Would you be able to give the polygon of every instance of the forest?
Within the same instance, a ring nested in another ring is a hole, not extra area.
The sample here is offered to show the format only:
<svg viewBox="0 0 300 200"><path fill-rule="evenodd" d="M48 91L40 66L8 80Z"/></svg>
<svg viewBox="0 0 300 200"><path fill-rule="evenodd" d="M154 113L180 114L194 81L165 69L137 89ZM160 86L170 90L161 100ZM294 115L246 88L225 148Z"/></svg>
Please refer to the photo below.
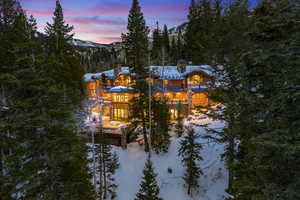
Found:
<svg viewBox="0 0 300 200"><path fill-rule="evenodd" d="M225 150L217 157L223 162L228 176L224 196L218 198L224 200L300 200L300 24L300 0L260 0L254 5L247 0L191 0L186 23L174 33L165 24L161 30L159 21L153 31L147 25L139 0L132 0L128 17L127 30L121 36L121 44L125 57L119 60L137 76L133 88L140 94L131 100L131 114L128 121L140 128L139 133L145 143L143 147L145 164L140 180L140 185L136 188L135 200L163 200L159 193L164 193L155 171L159 156L168 155L176 142L177 156L183 169L179 183L189 199L201 199L198 193L202 185L199 180L204 180L205 169L201 165L207 145L202 143L205 140L222 146ZM84 74L100 62L101 58L95 58L96 62L86 67L88 63L72 43L74 27L65 21L63 8L58 0L51 20L45 27L43 40L39 38L38 25L34 16L28 16L18 0L0 0L0 199L7 200L17 199L32 200L55 200L62 199L71 200L122 199L117 179L125 175L115 176L122 167L124 160L121 156L127 152L113 151L117 148L105 143L97 145L95 149L79 135L85 127L87 97L85 84L83 80ZM207 106L198 108L202 118L222 122L223 126L217 129L199 122L197 115L192 125L180 114L175 122L171 122L165 98L157 102L149 93L147 65L176 65L179 60L184 60L193 65L210 65L215 75L207 84L209 99L219 102L218 106ZM109 59L118 57L104 52L106 61L111 64ZM91 156L92 150L98 163L93 166ZM173 166L165 173L176 173L177 168ZM202 132L209 133L204 136L200 134L200 127ZM97 131L103 132L99 126Z"/></svg>

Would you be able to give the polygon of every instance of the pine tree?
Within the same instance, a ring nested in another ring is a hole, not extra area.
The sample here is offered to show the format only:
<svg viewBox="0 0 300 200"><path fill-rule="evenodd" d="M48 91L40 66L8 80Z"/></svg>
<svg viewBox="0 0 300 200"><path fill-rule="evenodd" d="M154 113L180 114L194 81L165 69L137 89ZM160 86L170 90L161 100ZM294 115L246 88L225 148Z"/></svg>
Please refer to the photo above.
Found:
<svg viewBox="0 0 300 200"><path fill-rule="evenodd" d="M73 38L73 34L69 34L74 28L68 24L65 24L63 12L61 5L59 0L57 0L52 24L48 23L45 29L46 35L46 44L49 62L53 62L53 69L51 69L51 72L56 74L57 81L64 84L66 88L70 88L70 91L64 91L69 93L68 96L72 96L71 100L76 100L75 106L81 101L82 95L77 95L84 92L84 86L82 82L83 76L85 72L83 67L80 63L80 57L73 47L70 42Z"/></svg>
<svg viewBox="0 0 300 200"><path fill-rule="evenodd" d="M239 118L242 116L240 112L245 105L240 99L245 95L241 93L240 88L242 69L239 64L242 51L249 48L249 40L246 33L250 29L251 21L248 3L248 0L236 0L227 5L224 15L218 14L221 10L217 0L215 3L215 14L216 20L214 32L218 35L214 36L219 40L212 49L217 48L216 55L212 54L211 57L217 58L213 61L210 62L216 65L222 65L222 68L216 67L214 69L217 77L222 77L222 79L213 79L209 85L209 99L216 102L222 102L224 106L216 108L208 107L209 112L208 116L215 119L224 120L227 122L227 126L221 131L209 130L211 132L215 132L219 137L212 137L217 142L221 142L226 145L225 152L222 156L225 159L227 168L229 171L229 178L227 192L232 194L233 190L235 167L238 152L237 143L241 131L245 132ZM220 23L223 25L216 27Z"/></svg>
<svg viewBox="0 0 300 200"><path fill-rule="evenodd" d="M187 55L190 60L191 61L195 61L193 60L193 56L194 52L192 51L198 50L195 45L195 43L198 39L197 37L198 27L199 9L199 5L194 1L196 0L191 0L190 7L189 6L188 22L185 35L184 34L187 52ZM179 41L178 42L177 41L179 47ZM179 39L179 37L181 34L178 37L178 41ZM181 59L183 58L178 57Z"/></svg>
<svg viewBox="0 0 300 200"><path fill-rule="evenodd" d="M225 159L230 173L229 192L237 199L296 199L300 197L294 189L299 185L299 179L295 167L299 162L292 157L299 152L299 147L294 141L300 136L294 131L300 129L292 125L293 119L297 118L297 108L293 106L298 97L293 95L294 86L297 85L296 77L291 74L298 74L295 66L299 49L298 23L299 19L299 1L261 1L251 14L248 8L248 0L237 0L230 4L224 15L226 30L224 35L226 39L222 46L223 50L224 61L219 60L220 64L225 67L218 72L222 78L213 92L217 100L224 105L222 112L218 111L214 116L227 122L226 128L218 135L222 137L217 141L226 143ZM289 170L283 167L285 163L289 163ZM293 146L293 151L288 147Z"/></svg>
<svg viewBox="0 0 300 200"><path fill-rule="evenodd" d="M72 46L67 42L69 41L73 38L73 34L69 34L74 28L68 24L65 24L63 12L61 5L59 0L56 0L56 6L53 19L53 24L47 23L47 26L45 30L46 34L47 34L48 46L49 51L58 53L58 52L62 53L64 49L65 50L69 49ZM66 53L68 52L63 52Z"/></svg>
<svg viewBox="0 0 300 200"><path fill-rule="evenodd" d="M132 3L128 18L128 23L127 28L128 32L126 34L122 34L122 39L126 53L126 57L127 65L131 67L132 71L136 73L140 77L145 71L145 67L148 62L147 57L148 59L148 39L149 29L146 25L146 23L138 0L133 0Z"/></svg>
<svg viewBox="0 0 300 200"><path fill-rule="evenodd" d="M180 144L181 144L178 154L182 158L182 162L186 169L183 179L185 182L185 187L187 187L187 191L188 195L192 196L193 195L193 191L199 188L198 180L201 175L202 175L202 171L199 165L199 161L203 160L202 159L200 152L202 148L202 146L197 140L200 136L196 134L193 128L189 127L187 130L187 134L183 139Z"/></svg>
<svg viewBox="0 0 300 200"><path fill-rule="evenodd" d="M143 129L143 134L145 145L145 151L149 153L149 146L147 133L146 133L148 117L147 113L148 85L146 81L148 74L146 68L148 61L149 52L148 51L148 38L149 30L144 19L143 13L141 12L141 8L138 0L133 0L131 8L129 13L127 29L128 31L126 34L122 34L122 41L123 41L126 54L126 61L130 68L136 75L135 83L133 86L135 90L139 93L139 96L132 99L131 105L131 109L132 119L137 119L136 123L139 122Z"/></svg>
<svg viewBox="0 0 300 200"><path fill-rule="evenodd" d="M177 45L175 37L173 35L170 48L170 60L171 58L170 63L172 65L176 65L177 63L178 58L177 53Z"/></svg>
<svg viewBox="0 0 300 200"><path fill-rule="evenodd" d="M161 200L163 199L158 196L160 191L160 190L157 184L156 178L157 176L157 174L155 174L154 169L152 163L150 159L147 159L144 170L143 171L143 177L141 182L139 191L136 195L136 196L135 200Z"/></svg>
<svg viewBox="0 0 300 200"><path fill-rule="evenodd" d="M169 108L167 104L167 100L165 99L161 99L163 100L154 100L153 103L153 109L152 107L153 113L153 129L152 127L153 132L151 134L151 146L156 153L167 152L170 144L170 136L169 132L170 126L170 117Z"/></svg>
<svg viewBox="0 0 300 200"><path fill-rule="evenodd" d="M177 59L179 60L176 60L176 65L177 63L177 61L183 59L185 59L184 47L185 45L183 43L182 38L183 38L181 29L179 29L177 39Z"/></svg>
<svg viewBox="0 0 300 200"><path fill-rule="evenodd" d="M102 135L102 139L103 143L102 144L98 144L96 148L96 158L98 162L97 169L98 174L99 172L99 182L96 183L100 186L98 186L98 198L101 199L115 199L117 195L115 189L116 191L117 186L115 183L114 175L116 170L119 168L119 163L118 159L117 154L112 152L112 146L107 144L106 140L105 135Z"/></svg>
<svg viewBox="0 0 300 200"><path fill-rule="evenodd" d="M163 65L169 64L170 62L170 48L169 31L167 26L165 23L162 35L162 48L164 59L163 57L164 61Z"/></svg>
<svg viewBox="0 0 300 200"><path fill-rule="evenodd" d="M0 65L0 84L1 92L0 97L1 101L0 108L1 124L0 128L1 140L1 155L3 166L1 173L1 191L1 198L6 199L16 198L14 194L20 194L22 199L92 199L93 195L90 185L87 164L85 147L81 139L77 137L74 116L75 105L67 103L68 97L65 92L69 85L62 87L58 81L58 74L53 67L51 57L47 57L44 51L44 46L36 37L37 33L36 23L32 16L29 20L18 2L11 0L0 1L0 56L3 61ZM67 80L72 79L67 76Z"/></svg>
<svg viewBox="0 0 300 200"><path fill-rule="evenodd" d="M169 54L170 50L170 44L169 35L169 31L167 26L165 23L163 31L163 44L166 50L166 52L168 52Z"/></svg>
<svg viewBox="0 0 300 200"><path fill-rule="evenodd" d="M178 107L178 115L176 121L175 128L175 132L177 136L177 137L181 137L183 135L184 131L184 124L183 120L184 120L183 110L183 106L181 102L179 102Z"/></svg>
<svg viewBox="0 0 300 200"><path fill-rule="evenodd" d="M26 73L21 76L22 70L28 72L31 63L28 55L26 52L29 42L27 33L31 30L27 30L25 26L26 22L25 15L20 6L19 2L10 0L6 0L4 1L0 1L0 57L1 59L0 68L0 138L1 136L0 149L1 154L0 157L1 166L0 177L0 185L1 183L0 194L1 198L6 199L11 199L11 195L15 189L18 177L12 172L17 166L22 157L25 154L20 146L27 132L22 134L22 127L18 126L16 120L24 117L24 113L21 112L21 103L17 93L20 92L20 85L25 83L29 73ZM27 99L24 99L23 105L25 103ZM14 112L19 114L14 116ZM21 92L20 96L24 94Z"/></svg>
<svg viewBox="0 0 300 200"><path fill-rule="evenodd" d="M299 184L299 179L296 167L300 162L295 157L299 152L299 144L295 143L295 140L299 139L299 127L294 125L295 120L299 115L292 104L300 98L294 94L298 79L293 75L299 71L296 67L297 59L299 51L299 35L295 33L299 32L299 2L292 0L285 1L279 0L274 1L262 1L255 9L253 13L254 26L250 29L249 39L252 45L249 49L244 50L242 60L240 67L248 73L241 75L243 85L242 89L245 105L240 112L244 116L242 120L249 119L256 123L247 124L245 123L241 124L247 128L247 132L242 134L241 137L243 152L236 172L237 176L235 187L239 196L244 199L251 197L253 199L295 199L299 198L299 194L295 189ZM255 173L254 176L248 177L242 173ZM289 171L284 167L285 163L289 163Z"/></svg>
<svg viewBox="0 0 300 200"><path fill-rule="evenodd" d="M151 59L153 64L155 65L159 65L161 63L162 57L161 53L162 47L162 43L161 30L160 30L158 22L157 21L157 26L155 30L153 32L153 40L151 54Z"/></svg>
<svg viewBox="0 0 300 200"><path fill-rule="evenodd" d="M215 48L216 41L218 45L219 39L215 38L218 32L216 28L220 29L219 25L215 25L221 21L217 20L216 16L222 12L214 12L214 7L212 1L207 0L203 0L197 3L193 0L192 0L189 11L188 19L189 19L185 35L185 43L188 55L187 58L195 64L209 64L214 61L215 57L215 50L219 50ZM221 7L219 6L217 11L221 11ZM222 3L217 3L220 1L216 1L218 6Z"/></svg>

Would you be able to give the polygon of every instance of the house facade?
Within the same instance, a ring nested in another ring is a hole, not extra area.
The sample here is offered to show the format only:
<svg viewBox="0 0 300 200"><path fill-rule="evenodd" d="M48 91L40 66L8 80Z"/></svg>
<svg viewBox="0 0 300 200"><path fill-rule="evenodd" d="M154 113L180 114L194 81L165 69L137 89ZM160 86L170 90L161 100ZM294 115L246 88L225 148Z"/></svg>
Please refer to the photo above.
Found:
<svg viewBox="0 0 300 200"><path fill-rule="evenodd" d="M150 80L152 85L152 94L158 98L167 97L167 102L169 109L171 119L176 119L178 115L178 106L181 105L185 114L193 111L197 106L206 106L210 104L207 93L207 87L205 86L205 82L212 78L210 67L206 65L200 66L192 66L183 64L179 64L176 66L150 66L151 78ZM92 107L92 112L99 113L109 121L126 121L129 115L129 110L130 100L137 94L132 87L135 81L135 74L131 72L129 68L116 65L113 69L93 74L86 74L84 78L87 85L87 92L90 100L95 102Z"/></svg>

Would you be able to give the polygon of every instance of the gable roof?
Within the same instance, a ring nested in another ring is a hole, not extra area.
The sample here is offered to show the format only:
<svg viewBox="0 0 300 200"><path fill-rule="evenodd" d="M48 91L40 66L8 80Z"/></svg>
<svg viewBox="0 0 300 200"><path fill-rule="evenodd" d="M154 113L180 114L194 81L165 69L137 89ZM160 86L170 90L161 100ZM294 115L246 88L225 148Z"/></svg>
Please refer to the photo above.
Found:
<svg viewBox="0 0 300 200"><path fill-rule="evenodd" d="M187 65L186 67L186 71L182 73L178 70L177 66L150 66L150 68L154 75L161 79L183 79L189 74L193 72L200 72L204 73L209 76L213 76L213 71L211 67L212 66L207 65L195 66ZM129 67L121 67L120 71L116 76L113 69L105 71L98 73L89 73L85 74L84 79L87 82L93 81L93 79L100 79L103 74L105 75L107 79L113 79L120 75L134 75L134 73L130 73L130 71Z"/></svg>

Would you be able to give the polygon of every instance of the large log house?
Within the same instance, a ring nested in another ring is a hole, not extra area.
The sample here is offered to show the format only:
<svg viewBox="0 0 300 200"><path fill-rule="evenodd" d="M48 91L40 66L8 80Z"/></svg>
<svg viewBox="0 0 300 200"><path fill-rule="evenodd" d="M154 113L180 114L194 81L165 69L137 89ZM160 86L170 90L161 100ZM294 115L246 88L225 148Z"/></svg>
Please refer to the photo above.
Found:
<svg viewBox="0 0 300 200"><path fill-rule="evenodd" d="M209 104L209 100L207 96L207 89L204 83L211 78L210 67L206 65L200 66L192 66L181 63L176 66L150 66L152 78L150 79L153 86L153 95L159 98L163 96L167 97L171 119L175 119L178 115L178 107L179 103L182 105L186 114L200 105L205 106ZM129 68L116 65L113 70L104 71L100 73L90 74L91 73L85 75L85 81L87 84L87 89L88 95L91 100L97 101L101 100L102 104L93 104L95 105L92 109L93 112L99 113L101 108L101 112L103 116L110 121L126 121L129 114L129 100L136 95L131 87L134 82L135 74L130 72Z"/></svg>

